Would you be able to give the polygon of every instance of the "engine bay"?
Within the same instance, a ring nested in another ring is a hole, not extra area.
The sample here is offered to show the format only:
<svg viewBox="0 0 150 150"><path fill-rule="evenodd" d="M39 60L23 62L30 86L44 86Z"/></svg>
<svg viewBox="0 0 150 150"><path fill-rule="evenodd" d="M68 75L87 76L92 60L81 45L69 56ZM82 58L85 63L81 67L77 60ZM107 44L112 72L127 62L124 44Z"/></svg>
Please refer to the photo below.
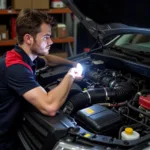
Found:
<svg viewBox="0 0 150 150"><path fill-rule="evenodd" d="M77 61L81 63L84 69L83 73L84 77L81 82L76 82L73 84L67 99L65 103L56 116L52 118L37 114L31 113L25 115L24 128L19 132L20 136L26 135L28 137L32 133L33 138L26 142L29 144L35 145L33 139L41 139L37 142L43 141L41 143L47 143L45 149L43 148L42 144L40 149L44 150L48 150L48 138L44 141L44 137L48 137L48 132L44 136L40 136L36 133L34 133L34 129L39 132L39 128L43 130L49 126L51 127L50 131L53 138L54 145L60 140L66 141L69 144L66 138L71 140L69 142L82 144L90 146L91 149L96 146L106 149L106 147L111 147L111 149L124 149L137 148L136 146L145 142L144 146L148 147L148 141L150 137L150 81L149 79L150 75L149 66L141 65L125 60L121 60L111 57L103 56L100 54L94 53L89 56L85 55L77 58ZM48 91L57 86L61 81L64 75L66 74L70 67L68 66L58 66L58 67L42 69L37 72L37 78L40 84ZM140 136L135 140L123 140L122 133L128 128L133 130ZM39 119L32 119L32 116ZM66 127L60 127L62 124Z"/></svg>

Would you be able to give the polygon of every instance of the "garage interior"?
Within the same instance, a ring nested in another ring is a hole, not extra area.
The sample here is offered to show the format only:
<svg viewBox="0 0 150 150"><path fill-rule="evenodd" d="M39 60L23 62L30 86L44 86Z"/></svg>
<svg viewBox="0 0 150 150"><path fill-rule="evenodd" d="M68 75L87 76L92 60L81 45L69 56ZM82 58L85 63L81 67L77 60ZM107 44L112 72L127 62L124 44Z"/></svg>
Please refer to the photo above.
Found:
<svg viewBox="0 0 150 150"><path fill-rule="evenodd" d="M56 102L58 96L62 94L64 89L66 89L66 95L59 99L61 105L54 115L44 114L46 110L40 111L28 102L23 106L24 110L21 119L21 124L18 128L17 133L17 150L150 150L150 57L150 23L149 19L150 9L148 1L141 2L140 0L135 1L125 0L120 1L102 0L27 0L23 1L19 0L0 0L0 57L10 50L12 50L17 43L16 30L16 19L20 11L25 8L36 9L53 17L55 21L55 26L52 26L52 33L51 37L53 44L49 50L49 54L63 58L69 61L76 62L76 67L71 64L46 66L33 72L34 79L45 91L47 96L58 87L59 91L56 94ZM6 91L2 87L3 81L1 78L6 76L0 73L0 81L0 112L5 115L2 110L4 102L1 95ZM70 87L68 82L60 88L67 74L72 68L76 70L73 75L69 74L73 78ZM79 80L74 76L80 73ZM0 128L0 137L3 137L1 130ZM21 88L21 82L17 87ZM11 92L17 92L11 89ZM61 102L65 99L64 103Z"/></svg>
<svg viewBox="0 0 150 150"><path fill-rule="evenodd" d="M53 0L43 0L42 2L39 0L25 0L27 1L13 0L9 1L5 0L1 0L0 3L0 46L1 52L0 50L0 55L4 54L6 51L12 49L13 47L16 43L16 37L15 28L16 18L20 10L24 8L38 9L47 13L55 18L57 26L52 29L52 39L54 43L52 47L51 48L50 53L64 58L75 56L75 55L90 49L90 46L92 46L93 38L87 31L84 27L74 15L70 9L60 0L57 1ZM82 41L83 37L87 37L87 41L83 40ZM62 26L59 28L57 27Z"/></svg>

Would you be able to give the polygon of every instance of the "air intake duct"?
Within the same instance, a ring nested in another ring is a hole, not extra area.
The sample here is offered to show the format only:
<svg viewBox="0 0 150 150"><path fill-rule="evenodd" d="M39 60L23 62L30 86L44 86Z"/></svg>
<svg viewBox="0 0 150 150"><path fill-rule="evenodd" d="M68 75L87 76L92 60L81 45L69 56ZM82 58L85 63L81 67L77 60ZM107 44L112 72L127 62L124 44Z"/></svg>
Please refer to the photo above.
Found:
<svg viewBox="0 0 150 150"><path fill-rule="evenodd" d="M129 86L128 89L123 83L119 85L114 89L108 88L99 88L89 89L78 94L74 95L68 99L66 104L64 108L63 107L63 111L67 113L67 114L71 114L77 112L79 110L89 106L93 104L102 103L111 103L115 102L118 103L123 102L127 100L130 100L132 96L136 91L136 90Z"/></svg>

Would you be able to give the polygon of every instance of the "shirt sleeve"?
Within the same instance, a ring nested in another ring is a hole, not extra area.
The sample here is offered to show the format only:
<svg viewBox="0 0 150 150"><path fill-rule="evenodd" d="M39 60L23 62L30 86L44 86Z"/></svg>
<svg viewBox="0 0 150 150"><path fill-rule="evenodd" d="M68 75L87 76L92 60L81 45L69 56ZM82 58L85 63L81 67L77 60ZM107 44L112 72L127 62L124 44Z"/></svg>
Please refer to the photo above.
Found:
<svg viewBox="0 0 150 150"><path fill-rule="evenodd" d="M36 69L38 69L42 68L46 66L46 63L44 59L39 57L37 57L34 62L36 65Z"/></svg>
<svg viewBox="0 0 150 150"><path fill-rule="evenodd" d="M29 91L32 89L36 88L36 87L40 86L38 82L35 79L35 77L33 73L26 67L20 64L15 64L17 65L13 65L7 68L6 74L8 87L10 88L20 95L20 96Z"/></svg>

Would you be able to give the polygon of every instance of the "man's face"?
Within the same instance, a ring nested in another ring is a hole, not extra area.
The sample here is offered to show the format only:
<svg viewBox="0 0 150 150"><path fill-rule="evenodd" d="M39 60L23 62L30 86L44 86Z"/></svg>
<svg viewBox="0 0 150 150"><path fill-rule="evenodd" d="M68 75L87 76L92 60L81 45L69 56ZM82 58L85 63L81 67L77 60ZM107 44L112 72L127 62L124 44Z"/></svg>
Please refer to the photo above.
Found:
<svg viewBox="0 0 150 150"><path fill-rule="evenodd" d="M32 53L37 55L42 56L47 55L49 52L49 50L51 46L53 43L51 39L51 29L50 25L43 23L41 26L41 32L39 32L36 36L35 40L34 40L32 45L30 49L31 49Z"/></svg>

